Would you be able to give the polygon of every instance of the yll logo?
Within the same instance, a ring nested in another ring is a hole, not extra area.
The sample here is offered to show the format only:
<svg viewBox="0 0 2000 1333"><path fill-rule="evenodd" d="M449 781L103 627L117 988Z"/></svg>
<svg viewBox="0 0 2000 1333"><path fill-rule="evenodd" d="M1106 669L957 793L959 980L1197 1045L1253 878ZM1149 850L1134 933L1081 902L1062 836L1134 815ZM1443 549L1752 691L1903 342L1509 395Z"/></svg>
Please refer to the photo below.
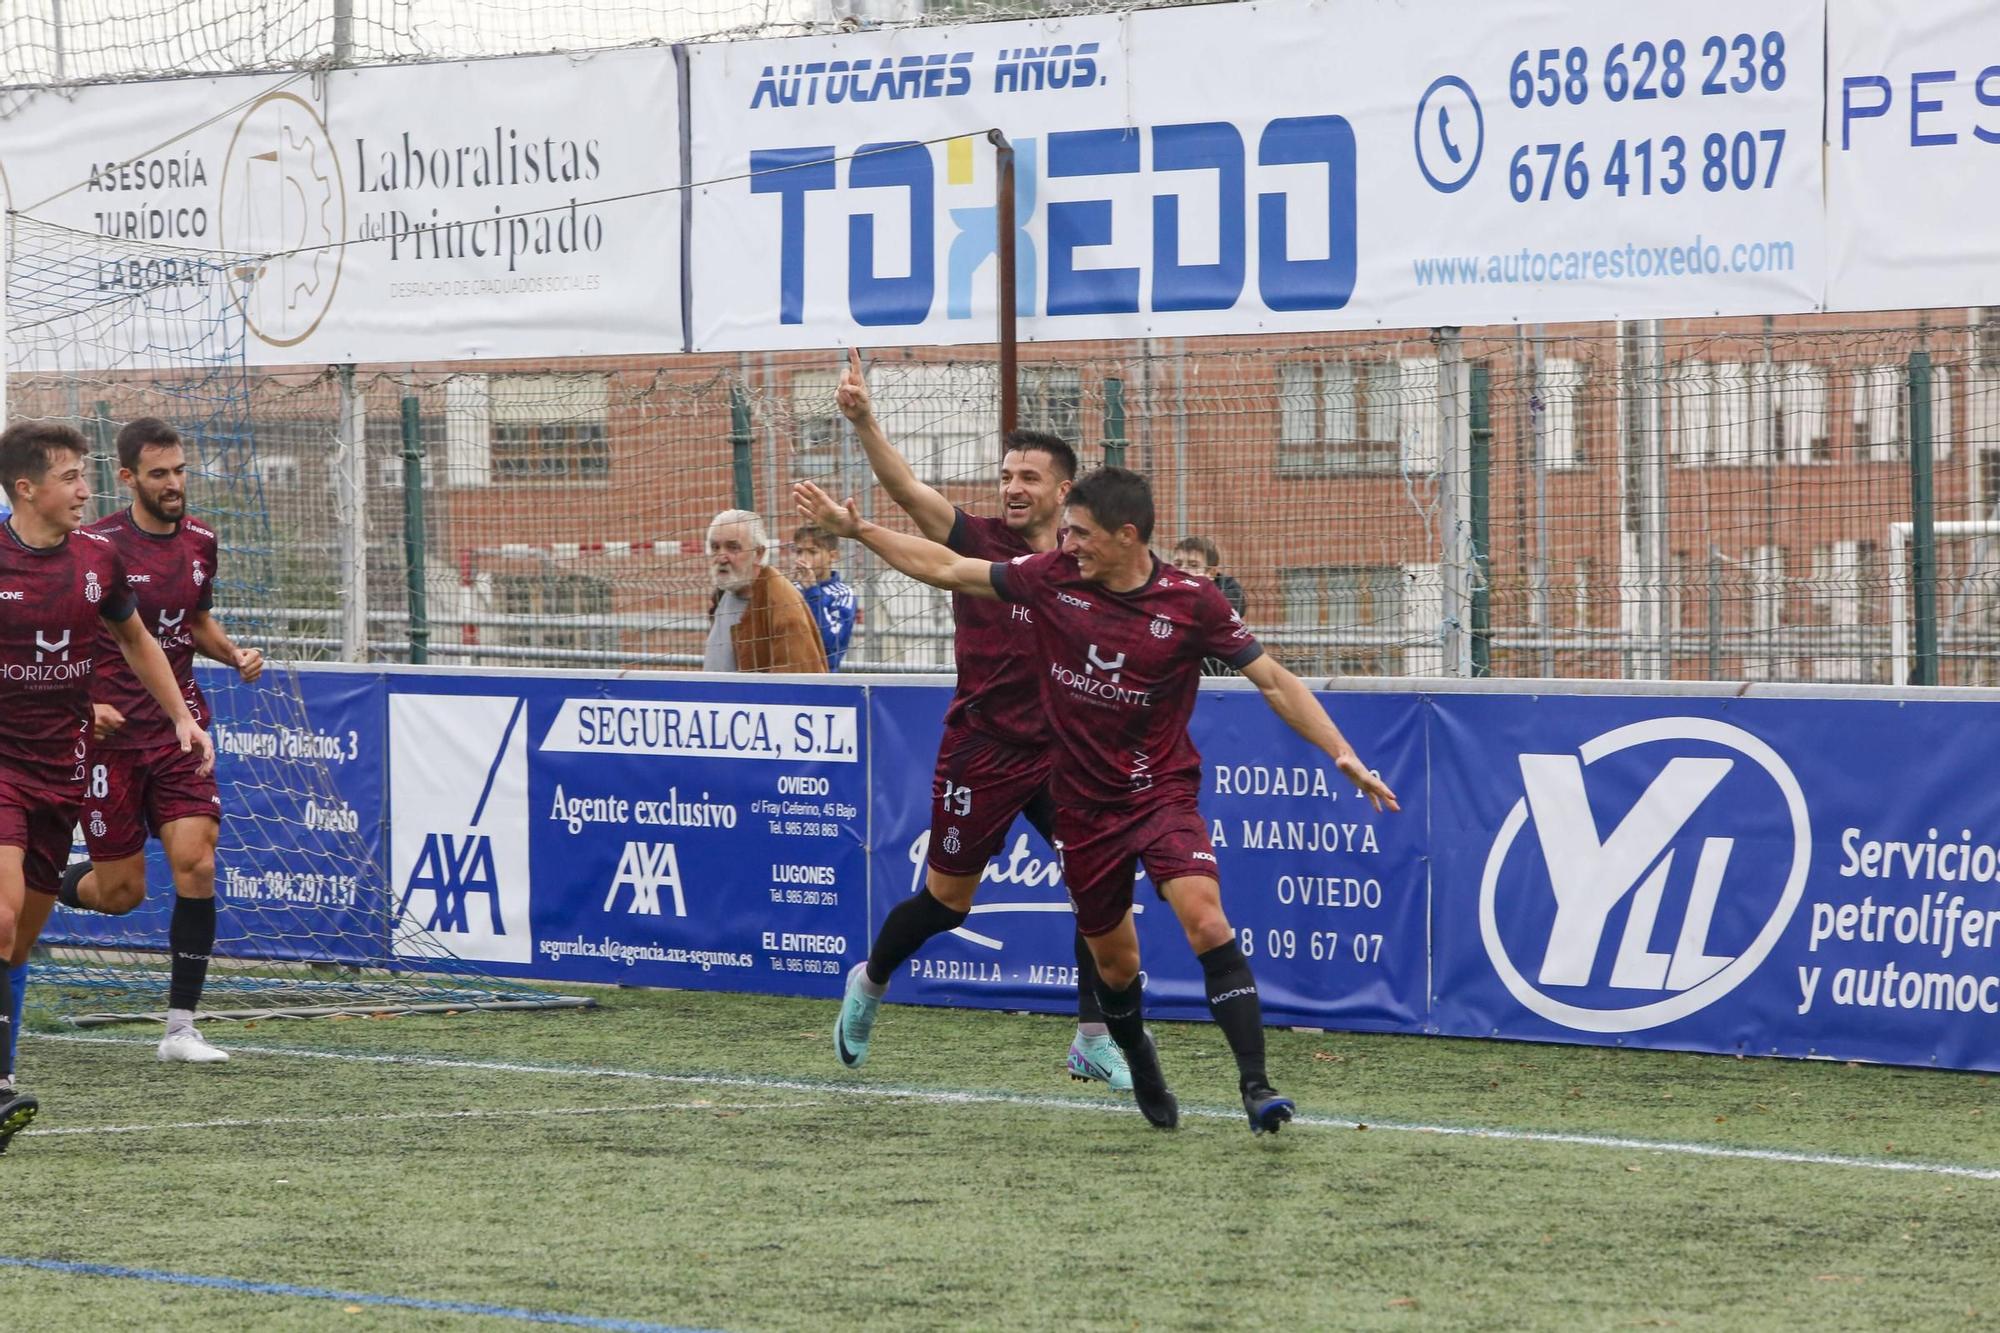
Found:
<svg viewBox="0 0 2000 1333"><path fill-rule="evenodd" d="M682 883L674 844L627 841L625 845L618 867L604 900L602 911L613 912L621 888L629 888L632 895L626 914L661 916L662 912L661 889L671 890L675 916L685 918L687 914Z"/></svg>
<svg viewBox="0 0 2000 1333"><path fill-rule="evenodd" d="M35 634L36 654L37 663L44 662L49 654L59 654L57 660L65 663L69 661L69 649L72 638L72 631L68 630L63 631L59 638L50 638L45 632L37 630Z"/></svg>
<svg viewBox="0 0 2000 1333"><path fill-rule="evenodd" d="M412 893L427 890L434 894L432 912L425 924L426 930L463 934L470 931L467 903L468 896L477 893L486 895L492 935L505 935L499 889L490 836L473 832L459 837L449 833L428 833L405 886L405 905Z"/></svg>
<svg viewBox="0 0 2000 1333"><path fill-rule="evenodd" d="M1808 813L1795 776L1770 746L1737 727L1707 719L1682 717L1636 723L1595 737L1573 754L1523 754L1518 758L1525 793L1506 817L1489 853L1481 885L1479 926L1489 957L1510 993L1533 1012L1564 1026L1597 1033L1643 1030L1682 1018L1720 999L1752 974L1778 940L1803 894L1811 843ZM1600 837L1585 775L1588 766L1635 747L1677 742L1703 750L1730 749L1760 767L1776 787L1783 809L1760 811L1741 802L1710 799L1739 761L1711 754L1673 756L1650 780L1637 800L1605 836ZM1720 825L1724 815L1739 832L1768 826L1774 814L1790 832L1793 856L1783 878L1761 864L1728 878L1736 837L1712 835L1703 838L1692 868L1674 891L1677 841L1703 813ZM1730 906L1732 923L1766 913L1746 947L1728 954L1715 941L1718 907ZM1503 880L1518 834L1532 818L1542 854L1538 874L1530 858ZM1533 956L1535 924L1548 918L1549 896L1554 900L1539 968L1531 982L1515 960ZM1672 900L1682 913L1669 951L1655 949L1664 904ZM1599 982L1611 990L1650 997L1638 1005L1589 1003ZM1608 972L1601 965L1606 935L1620 905L1626 910ZM1553 988L1568 989L1572 998L1556 999ZM1503 896L1509 930L1501 930ZM1734 891L1724 904L1725 881Z"/></svg>
<svg viewBox="0 0 2000 1333"><path fill-rule="evenodd" d="M1093 675L1103 672L1111 683L1119 683L1127 655L1123 652L1119 652L1113 657L1108 658L1100 654L1098 646L1093 643L1088 646L1087 655L1086 674Z"/></svg>

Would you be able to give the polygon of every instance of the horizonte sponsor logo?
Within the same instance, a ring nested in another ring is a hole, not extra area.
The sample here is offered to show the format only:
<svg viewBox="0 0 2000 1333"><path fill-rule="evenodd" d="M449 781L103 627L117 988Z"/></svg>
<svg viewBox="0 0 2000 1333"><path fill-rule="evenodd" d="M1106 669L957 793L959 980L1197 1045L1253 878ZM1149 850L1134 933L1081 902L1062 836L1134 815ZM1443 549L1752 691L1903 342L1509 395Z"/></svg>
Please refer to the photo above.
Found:
<svg viewBox="0 0 2000 1333"><path fill-rule="evenodd" d="M855 763L859 758L857 709L851 706L822 706L667 700L566 699L540 747L546 752L592 753Z"/></svg>

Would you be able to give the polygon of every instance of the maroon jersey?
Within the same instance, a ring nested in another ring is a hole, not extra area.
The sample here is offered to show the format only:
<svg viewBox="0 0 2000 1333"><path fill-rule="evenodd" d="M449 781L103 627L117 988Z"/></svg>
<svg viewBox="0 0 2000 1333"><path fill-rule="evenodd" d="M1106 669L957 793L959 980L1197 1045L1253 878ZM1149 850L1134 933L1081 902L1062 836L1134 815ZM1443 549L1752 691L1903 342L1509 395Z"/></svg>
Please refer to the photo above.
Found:
<svg viewBox="0 0 2000 1333"><path fill-rule="evenodd" d="M113 543L123 560L126 582L145 628L158 639L195 722L205 727L209 724L204 699L194 679L195 648L189 621L191 615L208 612L212 604L218 542L212 530L184 517L171 534L152 534L136 525L128 508L99 521L87 530ZM91 701L114 706L126 719L125 725L106 739L91 742L94 749L136 749L157 747L176 742L173 724L127 664L107 631L100 640L98 664L90 690Z"/></svg>
<svg viewBox="0 0 2000 1333"><path fill-rule="evenodd" d="M134 612L123 562L111 541L85 530L75 531L54 547L34 548L21 543L11 523L0 524L0 719L0 764L57 790L82 782L83 745L90 719L90 689L101 620L122 621Z"/></svg>
<svg viewBox="0 0 2000 1333"><path fill-rule="evenodd" d="M1072 555L1051 551L992 566L992 584L1004 601L1030 606L1037 629L1042 695L1061 756L1053 776L1053 792L1060 805L1123 806L1138 792L1191 797L1199 790L1201 761L1186 728L1197 696L1203 658L1214 656L1240 669L1263 651L1213 581L1184 575L1154 559L1145 585L1123 594L1084 579Z"/></svg>
<svg viewBox="0 0 2000 1333"><path fill-rule="evenodd" d="M1033 613L1030 608L963 594L953 594L957 686L945 718L945 729L967 727L1019 748L1040 748L1050 744L1049 728L1040 695L1041 655L1031 628ZM1006 562L1033 552L1026 542L1000 520L974 516L959 509L946 545L964 557Z"/></svg>

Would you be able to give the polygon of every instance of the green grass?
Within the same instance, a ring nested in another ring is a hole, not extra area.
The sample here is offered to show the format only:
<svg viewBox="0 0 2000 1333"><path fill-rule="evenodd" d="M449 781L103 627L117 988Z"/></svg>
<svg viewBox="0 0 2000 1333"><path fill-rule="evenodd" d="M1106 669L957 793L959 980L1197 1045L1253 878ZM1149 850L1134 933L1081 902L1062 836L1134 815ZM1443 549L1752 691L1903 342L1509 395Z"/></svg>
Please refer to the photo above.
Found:
<svg viewBox="0 0 2000 1333"><path fill-rule="evenodd" d="M214 1037L240 1054L220 1070L156 1065L144 1029L108 1031L131 1044L24 1041L23 1080L44 1098L45 1114L0 1162L11 1219L0 1255L131 1266L374 1293L726 1329L1630 1327L1954 1327L2000 1319L2000 1179L1415 1132L1390 1126L1445 1125L1582 1134L2000 1169L1991 1078L1919 1071L1430 1039L1272 1032L1272 1074L1308 1115L1371 1125L1303 1124L1257 1140L1234 1114L1190 1117L1176 1135L1149 1131L1131 1107L1062 1077L1069 1025L1056 1019L889 1007L864 1075L836 1075L829 1050L830 1002L614 990L594 1012L224 1026ZM499 1328L513 1321L167 1287L141 1282L0 1268L8 1322L19 1327ZM1163 1060L1187 1108L1230 1112L1234 1072L1212 1027L1160 1025ZM243 1050L250 1046L537 1066L549 1072L338 1061ZM873 1094L891 1089L979 1094L960 1101ZM54 1133L91 1126L146 1126L131 1133ZM218 1119L275 1123L164 1129Z"/></svg>

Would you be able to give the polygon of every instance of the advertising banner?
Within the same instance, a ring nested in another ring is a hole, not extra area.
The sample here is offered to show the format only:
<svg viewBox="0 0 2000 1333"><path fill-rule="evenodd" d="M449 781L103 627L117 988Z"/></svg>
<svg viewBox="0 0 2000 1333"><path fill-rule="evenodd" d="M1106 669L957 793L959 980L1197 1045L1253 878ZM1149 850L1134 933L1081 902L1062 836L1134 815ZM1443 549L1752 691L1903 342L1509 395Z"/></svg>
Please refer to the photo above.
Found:
<svg viewBox="0 0 2000 1333"><path fill-rule="evenodd" d="M1016 148L1017 307L1023 339L1115 338L1808 311L1822 299L1820 119L1823 7L1811 0L1744 6L1699 0L1671 7L1427 0L1413 4L1247 4L691 47L694 345L703 350L984 342L995 336L995 128Z"/></svg>
<svg viewBox="0 0 2000 1333"><path fill-rule="evenodd" d="M388 868L403 925L500 974L538 979L837 996L845 963L866 950L867 750L863 691L857 687L686 681L616 682L561 677L397 675L390 681L388 783L392 816Z"/></svg>
<svg viewBox="0 0 2000 1333"><path fill-rule="evenodd" d="M390 908L381 886L385 686L380 675L306 670L296 672L297 692L275 664L257 686L238 685L233 673L201 664L199 679L217 720L211 729L223 818L216 859L220 952L228 955L380 964L388 952ZM49 941L165 947L173 902L172 878L156 838L146 845L148 897L132 914L115 917L57 907L44 934ZM235 910L255 910L254 927L231 923ZM87 802L80 817L89 822L94 812ZM72 855L86 856L80 840Z"/></svg>
<svg viewBox="0 0 2000 1333"><path fill-rule="evenodd" d="M1992 1035L2000 1000L2000 791L1968 775L1982 772L2000 705L1893 701L1577 697L1435 696L1432 707L1435 1020L1444 1033L1998 1069Z"/></svg>
<svg viewBox="0 0 2000 1333"><path fill-rule="evenodd" d="M1827 7L1826 186L1828 309L1844 311L2000 303L2000 241L1990 224L1995 202L1991 160L2000 139L2000 10L1982 0L1934 0L1918 6L1889 0L1829 0Z"/></svg>
<svg viewBox="0 0 2000 1333"><path fill-rule="evenodd" d="M1201 802L1216 850L1224 907L1254 970L1269 1021L1360 1029L1417 1030L1425 1019L1427 978L1421 711L1409 696L1327 695L1346 734L1403 796L1402 814L1377 815L1320 753L1290 732L1254 691L1205 691L1194 714L1190 733L1207 760ZM1058 857L1024 820L1017 822L1000 854L988 864L969 920L952 934L934 939L893 979L896 1001L1065 1012L1075 1009L1074 923ZM900 902L923 886L929 834L931 773L949 688L884 686L869 692L874 735L874 927ZM1134 896L1150 1013L1162 1018L1207 1019L1201 973L1179 923L1142 873Z"/></svg>
<svg viewBox="0 0 2000 1333"><path fill-rule="evenodd" d="M201 336L177 326L233 308L245 319L244 356L253 365L658 353L681 350L679 114L673 52L650 49L453 64L367 68L308 75L235 77L87 87L65 95L39 94L8 119L0 147L0 188L6 206L80 233L68 251L44 233L37 240L55 253L15 256L18 262L76 269L60 276L17 275L14 287L94 292L99 305L144 290L131 316L92 322L101 343L60 349L95 368L148 362ZM217 289L205 303L188 300L188 283Z"/></svg>

